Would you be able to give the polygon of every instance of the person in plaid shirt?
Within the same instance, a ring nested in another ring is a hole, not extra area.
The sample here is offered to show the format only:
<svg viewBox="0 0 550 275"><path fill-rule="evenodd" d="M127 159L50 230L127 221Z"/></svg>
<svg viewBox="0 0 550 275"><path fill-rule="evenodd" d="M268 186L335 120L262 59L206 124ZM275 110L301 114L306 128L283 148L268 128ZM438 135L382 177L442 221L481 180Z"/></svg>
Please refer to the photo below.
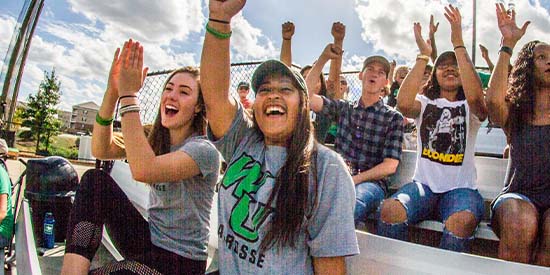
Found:
<svg viewBox="0 0 550 275"><path fill-rule="evenodd" d="M356 197L355 216L355 223L364 222L370 212L376 210L386 194L389 176L395 173L399 163L402 150L403 132L403 117L399 112L384 104L380 97L381 91L387 84L390 65L387 59L381 56L370 56L364 62L359 78L362 82L362 96L355 104L344 100L335 100L309 92L311 108L314 112L327 115L333 120L337 122L338 130L335 141L336 151L341 154L348 164L355 184ZM328 59L338 58L342 53L342 49L333 44L329 44L316 62L306 80L308 87L315 85L319 77L308 77L319 75Z"/></svg>

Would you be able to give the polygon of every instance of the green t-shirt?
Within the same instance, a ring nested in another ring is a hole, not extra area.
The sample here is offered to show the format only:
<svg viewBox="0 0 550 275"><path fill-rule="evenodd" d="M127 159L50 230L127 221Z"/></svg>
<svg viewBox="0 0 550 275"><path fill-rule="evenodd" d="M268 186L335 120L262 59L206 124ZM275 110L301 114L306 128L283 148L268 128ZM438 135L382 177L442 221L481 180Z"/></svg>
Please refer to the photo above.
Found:
<svg viewBox="0 0 550 275"><path fill-rule="evenodd" d="M7 171L2 167L0 167L0 194L7 194L7 213L5 217L0 224L0 235L6 238L10 238L13 232L13 214L12 210L11 191L11 182Z"/></svg>

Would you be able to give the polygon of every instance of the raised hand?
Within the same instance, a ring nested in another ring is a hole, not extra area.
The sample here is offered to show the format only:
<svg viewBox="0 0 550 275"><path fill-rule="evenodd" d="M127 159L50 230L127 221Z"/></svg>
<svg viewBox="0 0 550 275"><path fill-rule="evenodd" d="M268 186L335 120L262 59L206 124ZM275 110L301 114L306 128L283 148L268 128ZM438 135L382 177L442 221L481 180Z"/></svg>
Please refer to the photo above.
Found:
<svg viewBox="0 0 550 275"><path fill-rule="evenodd" d="M325 48L322 53L319 59L323 59L327 60L334 59L341 57L343 52L342 48L332 43L329 43Z"/></svg>
<svg viewBox="0 0 550 275"><path fill-rule="evenodd" d="M288 40L292 39L293 34L294 36L295 31L295 27L293 23L289 21L282 24L282 35L283 39Z"/></svg>
<svg viewBox="0 0 550 275"><path fill-rule="evenodd" d="M503 4L496 4L496 11L498 26L502 35L503 45L507 46L514 47L517 42L522 38L525 33L530 21L526 21L521 28L518 27L516 21L516 13L513 9L509 15Z"/></svg>
<svg viewBox="0 0 550 275"><path fill-rule="evenodd" d="M343 40L345 36L346 28L346 27L343 23L339 22L334 22L332 26L331 33L334 39L337 40Z"/></svg>
<svg viewBox="0 0 550 275"><path fill-rule="evenodd" d="M143 84L148 68L143 69L143 48L138 41L134 41L130 40L126 42L119 58L121 63L118 78L118 83L119 87L118 92L119 97L127 95L136 95Z"/></svg>
<svg viewBox="0 0 550 275"><path fill-rule="evenodd" d="M390 63L390 68L394 68L393 69L395 68L397 64L395 60L392 60Z"/></svg>
<svg viewBox="0 0 550 275"><path fill-rule="evenodd" d="M484 45L480 44L479 43L479 47L481 52L482 58L486 59L490 57L489 56L488 50Z"/></svg>
<svg viewBox="0 0 550 275"><path fill-rule="evenodd" d="M454 47L459 46L464 46L464 44L462 36L461 15L459 9L455 7L452 5L448 5L445 9L445 16L449 22L451 26L451 41Z"/></svg>
<svg viewBox="0 0 550 275"><path fill-rule="evenodd" d="M117 48L114 55L110 70L109 75L106 92L113 96L118 97L118 93L119 87L118 80L120 72L120 68L121 60L119 55L120 53L120 48ZM126 47L126 43L125 41L124 47Z"/></svg>
<svg viewBox="0 0 550 275"><path fill-rule="evenodd" d="M432 48L430 43L430 39L424 40L422 36L421 29L421 25L419 22L415 22L414 25L414 30L415 40L421 54L424 55L430 56L432 52Z"/></svg>
<svg viewBox="0 0 550 275"><path fill-rule="evenodd" d="M232 17L236 15L244 6L247 0L209 0L209 7L210 17L219 20L230 21Z"/></svg>
<svg viewBox="0 0 550 275"><path fill-rule="evenodd" d="M430 22L429 31L430 35L434 35L437 31L438 29L439 23L438 21L435 25L434 22L434 17L432 14L430 17Z"/></svg>

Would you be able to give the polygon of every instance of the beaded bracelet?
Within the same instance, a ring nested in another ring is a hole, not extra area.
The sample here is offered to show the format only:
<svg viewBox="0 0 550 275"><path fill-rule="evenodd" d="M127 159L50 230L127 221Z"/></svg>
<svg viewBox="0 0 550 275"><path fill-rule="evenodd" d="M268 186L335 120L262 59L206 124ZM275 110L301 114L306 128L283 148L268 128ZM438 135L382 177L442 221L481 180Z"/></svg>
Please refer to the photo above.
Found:
<svg viewBox="0 0 550 275"><path fill-rule="evenodd" d="M96 115L95 121L100 125L103 126L108 126L112 124L114 120L114 118L113 117L109 119L102 118L99 114L98 112Z"/></svg>
<svg viewBox="0 0 550 275"><path fill-rule="evenodd" d="M230 33L225 33L218 31L215 29L211 27L207 24L206 25L206 31L215 37L219 39L227 39L231 37L232 31L228 32Z"/></svg>

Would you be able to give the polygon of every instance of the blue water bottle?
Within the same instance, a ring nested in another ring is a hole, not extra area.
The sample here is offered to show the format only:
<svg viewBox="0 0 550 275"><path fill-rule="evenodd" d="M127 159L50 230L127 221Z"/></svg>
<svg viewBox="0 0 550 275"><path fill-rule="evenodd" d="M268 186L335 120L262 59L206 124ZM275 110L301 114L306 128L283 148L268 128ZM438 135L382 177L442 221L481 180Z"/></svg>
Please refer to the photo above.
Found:
<svg viewBox="0 0 550 275"><path fill-rule="evenodd" d="M45 215L43 227L43 231L44 247L49 249L54 247L55 241L55 231L54 233L55 220L52 213L48 211Z"/></svg>

